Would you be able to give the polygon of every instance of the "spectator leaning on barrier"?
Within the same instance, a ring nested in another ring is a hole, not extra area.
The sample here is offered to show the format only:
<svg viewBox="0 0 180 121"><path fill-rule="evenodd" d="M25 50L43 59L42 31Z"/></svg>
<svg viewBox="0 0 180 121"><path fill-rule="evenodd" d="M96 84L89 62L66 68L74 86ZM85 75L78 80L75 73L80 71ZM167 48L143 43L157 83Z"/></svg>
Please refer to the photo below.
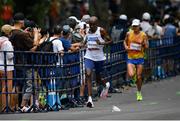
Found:
<svg viewBox="0 0 180 121"><path fill-rule="evenodd" d="M127 16L125 14L121 14L119 17L119 18L115 24L112 28L110 34L111 32L111 37L114 43L115 42L116 42L120 40L124 40L124 39L126 35L127 30L128 32L127 21Z"/></svg>
<svg viewBox="0 0 180 121"><path fill-rule="evenodd" d="M126 50L128 55L127 64L127 70L129 77L131 77L135 76L135 72L137 74L137 78L136 82L137 86L137 100L139 101L143 100L142 93L141 95L142 79L142 75L144 60L144 49L147 48L148 48L148 43L146 34L144 32L140 31L140 20L138 19L134 19L132 22L132 30L129 32L128 32L124 41L124 46Z"/></svg>
<svg viewBox="0 0 180 121"><path fill-rule="evenodd" d="M98 27L98 18L94 16L93 15L90 19L89 23L90 27L89 31L86 36L84 44L87 45L86 52L86 53L84 57L85 58L85 62L86 78L88 89L88 98L87 107L91 107L90 108L94 107L94 105L92 101L92 81L91 77L93 73L93 69L95 69L96 77L96 81L98 84L102 84L105 88L103 90L101 94L101 96L107 96L108 90L110 85L109 82L105 82L105 80L102 80L101 75L101 73L103 69L103 63L106 58L105 57L103 50L104 45L107 45L111 43L112 41L110 38L110 37L104 29L100 27Z"/></svg>
<svg viewBox="0 0 180 121"><path fill-rule="evenodd" d="M60 25L56 25L53 30L54 33L52 37L50 37L50 41L54 40L53 41L52 44L53 42L53 52L58 53L59 53L60 57L61 55L62 57L64 52L64 48L62 42L58 39L61 37L62 27ZM60 65L60 58L59 56L58 60L57 65Z"/></svg>
<svg viewBox="0 0 180 121"><path fill-rule="evenodd" d="M71 42L70 37L69 39L72 30L71 29L69 25L63 25L62 32L62 37L61 35L60 39L62 42L64 48L64 52L69 52L67 51L71 52L69 51L73 52L79 50L79 45L81 44L78 44L74 43L76 44L71 44Z"/></svg>
<svg viewBox="0 0 180 121"><path fill-rule="evenodd" d="M89 29L89 24L88 25L89 21L90 17L89 15L84 15L82 18L80 23L76 25L74 32L72 36L73 42L80 43L82 43L84 40L87 33ZM80 95L79 100L81 104L85 104L86 99L85 99L84 95L85 91L84 93L85 85L85 70L84 63L80 63L82 64L80 66L82 67L81 70L82 68L81 73L81 82L80 91ZM81 57L82 55L81 60L82 58L81 62L84 62L84 52L82 49L81 54L82 54ZM86 23L87 21L88 23Z"/></svg>
<svg viewBox="0 0 180 121"><path fill-rule="evenodd" d="M88 33L89 29L89 25L90 15L86 14L87 15L83 15L82 19L81 17L81 22L85 22L86 24L86 29L85 33Z"/></svg>
<svg viewBox="0 0 180 121"><path fill-rule="evenodd" d="M173 40L177 35L176 27L172 24L174 24L174 18L170 15L165 15L164 19L165 25L163 29L164 30L164 34L163 37L167 47L168 46L169 46L173 44ZM163 63L164 63L165 66L166 64L165 73L168 75L166 76L171 76L175 73L173 72L175 68L174 69L173 63L174 65L174 60L171 58L166 58ZM170 51L172 48L169 48Z"/></svg>
<svg viewBox="0 0 180 121"><path fill-rule="evenodd" d="M161 39L161 38L163 35L163 29L160 25L161 19L160 21L160 16L155 16L153 20L153 25L152 26L154 30L154 31L153 39Z"/></svg>
<svg viewBox="0 0 180 121"><path fill-rule="evenodd" d="M173 25L174 23L174 18L171 16L167 16L164 21L165 22L164 31L164 35L162 36L167 37L175 37L177 32L176 29L177 28Z"/></svg>
<svg viewBox="0 0 180 121"><path fill-rule="evenodd" d="M142 18L142 22L140 24L141 29L142 27L142 31L146 33L149 38L152 38L154 33L154 28L153 30L151 23L150 25L151 16L148 12L144 12L146 13L143 13Z"/></svg>
<svg viewBox="0 0 180 121"><path fill-rule="evenodd" d="M40 30L36 28L32 28L33 38L31 37L29 33L23 31L22 29L24 26L24 14L22 13L16 13L14 16L14 29L12 32L12 36L11 34L10 41L12 42L15 51L35 51L39 43L39 38L38 40L39 32ZM25 93L24 93L21 105L22 107L21 111L24 112L24 111L28 111L29 108L28 103L30 99L32 91L32 75L34 75L31 68L21 67L16 67L16 71L15 78L30 78L27 80L23 80L25 81L25 85L24 82L21 80L17 80L15 84L19 88L23 86L25 90ZM22 63L29 64L27 63L32 64L28 61L31 61L31 56L27 56L27 54L26 52L26 56L22 56L22 54L16 54L15 64L24 64ZM17 90L19 90L18 88Z"/></svg>
<svg viewBox="0 0 180 121"><path fill-rule="evenodd" d="M12 29L12 26L6 24L1 27L2 36L0 38L0 51L3 51L1 52L0 53L0 78L6 78L7 75L7 82L8 92L7 92L6 92L6 84L5 80L1 80L0 83L1 86L2 84L2 92L5 93L10 93L12 92L13 84L12 80L13 78L14 63L13 60L14 55L13 51L14 51L13 47L10 41L9 42L9 37L11 33ZM8 103L8 107L9 105L10 109L12 109L13 103L12 95L8 94L8 99L10 100L6 101L6 96L5 94L1 94L2 98L2 99L0 97L0 101L1 99L2 101L2 107L5 108L7 101ZM5 63L5 59L6 57L6 61ZM5 52L7 53L4 53Z"/></svg>

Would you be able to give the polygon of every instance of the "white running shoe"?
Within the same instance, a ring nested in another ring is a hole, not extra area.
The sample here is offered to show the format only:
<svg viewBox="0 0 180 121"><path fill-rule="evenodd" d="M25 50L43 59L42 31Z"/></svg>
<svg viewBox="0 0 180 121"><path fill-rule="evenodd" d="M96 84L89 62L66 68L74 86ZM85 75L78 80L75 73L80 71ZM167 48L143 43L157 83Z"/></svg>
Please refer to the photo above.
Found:
<svg viewBox="0 0 180 121"><path fill-rule="evenodd" d="M106 85L105 89L104 87L100 95L101 98L106 98L108 96L109 86L110 88L110 83L108 82L107 81Z"/></svg>
<svg viewBox="0 0 180 121"><path fill-rule="evenodd" d="M20 110L23 112L29 112L27 111L31 108L28 106L22 106L24 107Z"/></svg>
<svg viewBox="0 0 180 121"><path fill-rule="evenodd" d="M86 105L86 106L90 108L94 108L94 105L92 101L88 101Z"/></svg>

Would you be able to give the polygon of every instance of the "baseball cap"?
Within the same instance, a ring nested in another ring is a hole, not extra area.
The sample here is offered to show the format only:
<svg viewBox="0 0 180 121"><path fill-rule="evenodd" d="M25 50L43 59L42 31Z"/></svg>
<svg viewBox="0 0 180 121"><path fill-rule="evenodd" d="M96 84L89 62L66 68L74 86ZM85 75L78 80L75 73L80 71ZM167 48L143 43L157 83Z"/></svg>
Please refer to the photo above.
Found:
<svg viewBox="0 0 180 121"><path fill-rule="evenodd" d="M19 12L20 13L16 13L13 18L15 21L18 21L26 19L25 18L23 13Z"/></svg>
<svg viewBox="0 0 180 121"><path fill-rule="evenodd" d="M146 20L150 20L151 18L150 14L147 12L145 12L144 14L143 12L142 19Z"/></svg>
<svg viewBox="0 0 180 121"><path fill-rule="evenodd" d="M1 27L1 32L2 32L8 35L13 29L14 28L10 25L6 24Z"/></svg>
<svg viewBox="0 0 180 121"><path fill-rule="evenodd" d="M66 34L71 32L71 29L69 25L64 25L62 29L63 33Z"/></svg>
<svg viewBox="0 0 180 121"><path fill-rule="evenodd" d="M138 19L134 19L132 22L132 26L139 26L140 24L140 20Z"/></svg>
<svg viewBox="0 0 180 121"><path fill-rule="evenodd" d="M88 22L90 19L90 15L86 14L85 16L84 14L81 20L81 21L86 22Z"/></svg>
<svg viewBox="0 0 180 121"><path fill-rule="evenodd" d="M81 21L79 20L74 16L70 16L70 17L67 18L73 19L78 23Z"/></svg>
<svg viewBox="0 0 180 121"><path fill-rule="evenodd" d="M170 15L169 14L165 14L163 20L170 18Z"/></svg>
<svg viewBox="0 0 180 121"><path fill-rule="evenodd" d="M127 20L127 16L125 14L121 14L119 17L119 19L123 20Z"/></svg>

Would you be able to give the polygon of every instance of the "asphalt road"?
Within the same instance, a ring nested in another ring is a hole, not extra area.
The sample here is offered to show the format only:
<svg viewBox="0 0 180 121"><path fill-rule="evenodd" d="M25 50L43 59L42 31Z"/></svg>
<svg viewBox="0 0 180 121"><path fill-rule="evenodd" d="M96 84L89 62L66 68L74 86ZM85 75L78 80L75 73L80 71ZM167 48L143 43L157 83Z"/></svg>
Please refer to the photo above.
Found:
<svg viewBox="0 0 180 121"><path fill-rule="evenodd" d="M72 108L68 110L62 110L57 112L39 113L32 113L10 114L0 114L0 119L3 120L9 119L18 120L56 120L110 120L143 120L147 120L145 119L152 120L170 120L179 119L180 121L180 76L176 76L159 81L155 82L150 82L144 85L142 89L144 100L140 102L136 101L136 88L130 88L123 91L123 93L116 93L110 94L111 96L110 98L104 99L100 99L96 102L93 104L95 104L95 108L89 108L85 107L81 108ZM117 107L121 110L119 111L112 111L112 110L113 105Z"/></svg>

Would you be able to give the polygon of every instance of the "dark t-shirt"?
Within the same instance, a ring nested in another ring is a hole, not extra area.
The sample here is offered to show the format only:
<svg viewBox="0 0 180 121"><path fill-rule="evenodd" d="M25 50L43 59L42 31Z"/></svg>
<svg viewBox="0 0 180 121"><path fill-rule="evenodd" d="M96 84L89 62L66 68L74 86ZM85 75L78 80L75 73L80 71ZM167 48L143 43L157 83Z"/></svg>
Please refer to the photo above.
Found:
<svg viewBox="0 0 180 121"><path fill-rule="evenodd" d="M12 34L10 38L10 42L11 41L14 47L14 50L17 51L30 51L30 50L33 46L33 38L30 36L31 35L20 30L14 30L13 29Z"/></svg>
<svg viewBox="0 0 180 121"><path fill-rule="evenodd" d="M33 60L32 55L34 53L24 53L24 51L30 51L30 50L33 46L33 40L34 42L33 38L30 36L31 35L20 30L14 30L13 29L12 34L10 37L10 41L11 41L14 48L15 54L14 52L15 58L15 64L32 64ZM23 51L21 52L16 52L18 51Z"/></svg>

